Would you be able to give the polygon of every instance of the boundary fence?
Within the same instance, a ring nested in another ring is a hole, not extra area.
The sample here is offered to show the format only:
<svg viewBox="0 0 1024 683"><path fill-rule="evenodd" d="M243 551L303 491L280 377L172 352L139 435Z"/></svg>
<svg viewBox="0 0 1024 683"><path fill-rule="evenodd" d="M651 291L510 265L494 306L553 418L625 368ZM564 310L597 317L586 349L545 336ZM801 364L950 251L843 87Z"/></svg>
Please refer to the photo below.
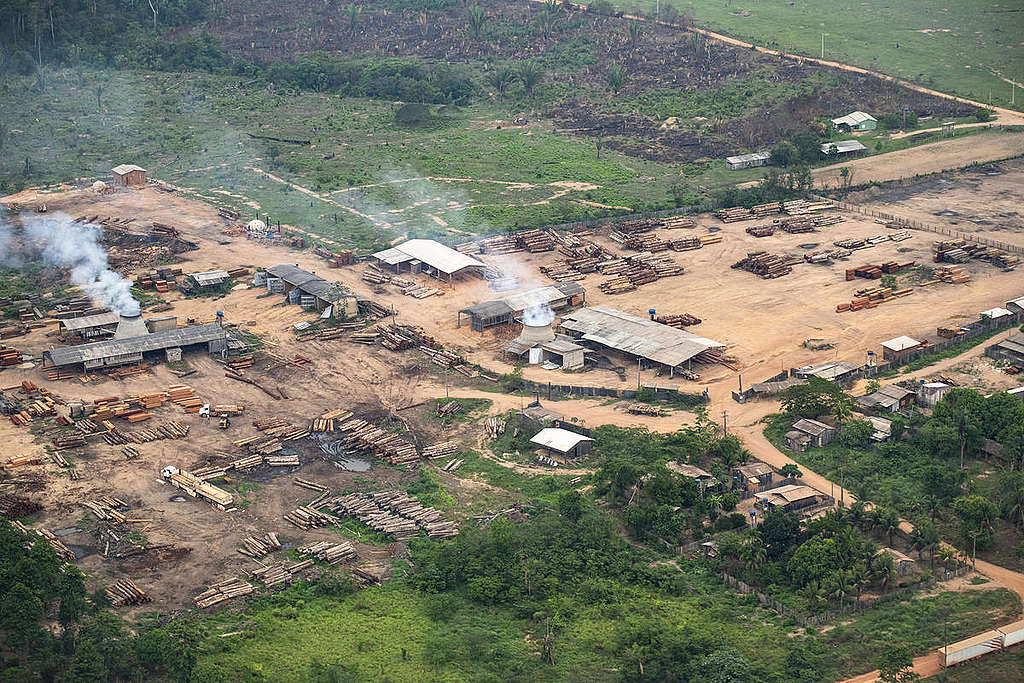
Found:
<svg viewBox="0 0 1024 683"><path fill-rule="evenodd" d="M571 396L585 397L589 396L596 397L634 398L642 391L652 392L654 398L663 400L680 399L698 404L708 403L709 399L706 391L700 394L687 393L673 387L642 386L640 390L559 384L538 382L523 379L522 384L524 389L533 393L546 394L548 400Z"/></svg>

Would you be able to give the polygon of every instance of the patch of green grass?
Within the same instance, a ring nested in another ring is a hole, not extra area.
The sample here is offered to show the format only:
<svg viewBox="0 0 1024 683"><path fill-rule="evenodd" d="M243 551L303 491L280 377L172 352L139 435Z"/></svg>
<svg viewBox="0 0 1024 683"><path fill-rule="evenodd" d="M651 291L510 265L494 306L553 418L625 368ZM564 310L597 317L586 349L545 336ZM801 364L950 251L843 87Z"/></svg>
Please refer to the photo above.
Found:
<svg viewBox="0 0 1024 683"><path fill-rule="evenodd" d="M371 528L364 522L358 519L345 517L340 519L339 526L333 527L339 534L366 544L381 546L385 546L395 541L394 537L390 534L386 534Z"/></svg>
<svg viewBox="0 0 1024 683"><path fill-rule="evenodd" d="M451 423L471 421L476 419L481 416L474 414L488 410L493 403L490 399L468 398L441 398L432 400L429 404L432 408L435 414L442 407L454 402L463 406L459 412L441 417L440 419L442 423Z"/></svg>
<svg viewBox="0 0 1024 683"><path fill-rule="evenodd" d="M557 469L552 469L552 475L532 475L518 472L509 467L505 467L473 451L462 451L453 457L465 460L464 464L457 470L456 475L462 477L473 475L489 484L503 489L531 500L542 500L552 504L556 501L558 493L572 487L568 483L573 477L566 475L557 475Z"/></svg>
<svg viewBox="0 0 1024 683"><path fill-rule="evenodd" d="M446 510L455 509L457 501L445 488L439 476L433 471L422 467L420 479L411 483L406 486L406 491L417 499L425 506Z"/></svg>

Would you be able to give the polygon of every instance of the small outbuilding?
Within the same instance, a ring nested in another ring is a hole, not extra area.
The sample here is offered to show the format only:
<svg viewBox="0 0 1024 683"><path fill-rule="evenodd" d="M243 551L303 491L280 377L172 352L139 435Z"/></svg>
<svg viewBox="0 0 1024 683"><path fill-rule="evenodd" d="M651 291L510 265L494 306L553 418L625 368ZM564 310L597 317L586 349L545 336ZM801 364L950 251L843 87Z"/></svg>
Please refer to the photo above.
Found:
<svg viewBox="0 0 1024 683"><path fill-rule="evenodd" d="M733 470L733 475L736 480L743 488L754 489L772 482L774 475L774 471L767 463L761 462L754 462L734 467Z"/></svg>
<svg viewBox="0 0 1024 683"><path fill-rule="evenodd" d="M910 354L920 350L925 346L924 342L918 341L907 336L901 336L882 342L881 346L883 349L883 359L889 361L897 361Z"/></svg>
<svg viewBox="0 0 1024 683"><path fill-rule="evenodd" d="M897 576L903 577L913 572L916 566L915 561L904 553L889 547L884 547L875 552L875 556L883 555L887 555L893 558L895 568Z"/></svg>
<svg viewBox="0 0 1024 683"><path fill-rule="evenodd" d="M855 140L847 140L843 141L829 142L821 144L820 149L821 153L828 157L851 156L859 154L863 152L867 149L863 144Z"/></svg>
<svg viewBox="0 0 1024 683"><path fill-rule="evenodd" d="M860 366L848 361L844 361L836 360L812 366L807 366L796 369L791 373L792 376L804 380L814 377L831 381L843 381L851 379L854 374L860 370Z"/></svg>
<svg viewBox="0 0 1024 683"><path fill-rule="evenodd" d="M1017 315L1024 314L1024 296L1009 300L1005 304L1005 308Z"/></svg>
<svg viewBox="0 0 1024 683"><path fill-rule="evenodd" d="M356 295L339 283L332 283L313 273L289 264L278 264L267 269L268 276L265 282L269 292L281 287L284 293L290 296L296 296L300 302L303 296L309 297L312 302L310 306L323 313L330 309L330 316L337 319L358 317L358 303Z"/></svg>
<svg viewBox="0 0 1024 683"><path fill-rule="evenodd" d="M555 459L572 460L586 455L592 452L594 438L561 428L549 427L543 429L530 439L530 442L551 454Z"/></svg>
<svg viewBox="0 0 1024 683"><path fill-rule="evenodd" d="M70 337L76 337L82 340L96 340L113 335L120 320L118 313L108 312L99 314L59 320L58 325L58 336L63 339Z"/></svg>
<svg viewBox="0 0 1024 683"><path fill-rule="evenodd" d="M778 487L754 494L764 507L768 509L779 509L787 511L794 511L818 504L825 498L824 494L806 485L791 484Z"/></svg>
<svg viewBox="0 0 1024 683"><path fill-rule="evenodd" d="M875 410L885 412L896 412L912 404L916 396L916 391L893 384L881 387L875 392L856 398L857 405L866 410Z"/></svg>
<svg viewBox="0 0 1024 683"><path fill-rule="evenodd" d="M824 423L812 419L802 418L793 423L792 429L807 434L810 438L810 445L817 447L821 447L826 445L834 439L836 432L835 428Z"/></svg>
<svg viewBox="0 0 1024 683"><path fill-rule="evenodd" d="M943 382L931 382L920 385L917 392L917 402L921 407L932 408L939 402L952 387L948 384Z"/></svg>
<svg viewBox="0 0 1024 683"><path fill-rule="evenodd" d="M847 115L832 120L833 125L839 130L848 131L862 131L875 130L877 127L877 119L866 113L861 111L854 111Z"/></svg>
<svg viewBox="0 0 1024 683"><path fill-rule="evenodd" d="M765 151L726 157L727 170L736 170L749 168L762 167L769 164L771 156L770 152Z"/></svg>
<svg viewBox="0 0 1024 683"><path fill-rule="evenodd" d="M113 181L115 185L124 186L135 186L144 185L147 181L147 170L136 165L126 164L122 164L112 169Z"/></svg>
<svg viewBox="0 0 1024 683"><path fill-rule="evenodd" d="M230 276L227 271L216 269L207 271L192 273L187 276L187 281L192 287L198 291L210 291L222 286L228 282Z"/></svg>
<svg viewBox="0 0 1024 683"><path fill-rule="evenodd" d="M869 416L864 419L872 426L873 432L870 438L874 441L879 442L884 442L890 439L892 435L892 421L885 418L874 416Z"/></svg>
<svg viewBox="0 0 1024 683"><path fill-rule="evenodd" d="M787 448L793 451L800 452L806 451L811 446L811 437L803 431L793 429L787 432L785 436L785 440Z"/></svg>
<svg viewBox="0 0 1024 683"><path fill-rule="evenodd" d="M1000 342L986 347L985 355L994 359L1007 361L1015 365L1024 365L1024 333L1017 333Z"/></svg>
<svg viewBox="0 0 1024 683"><path fill-rule="evenodd" d="M709 473L701 468L691 464L683 463L674 460L666 463L666 467L671 471L675 472L687 478L696 480L701 485L707 485L714 479L713 475Z"/></svg>

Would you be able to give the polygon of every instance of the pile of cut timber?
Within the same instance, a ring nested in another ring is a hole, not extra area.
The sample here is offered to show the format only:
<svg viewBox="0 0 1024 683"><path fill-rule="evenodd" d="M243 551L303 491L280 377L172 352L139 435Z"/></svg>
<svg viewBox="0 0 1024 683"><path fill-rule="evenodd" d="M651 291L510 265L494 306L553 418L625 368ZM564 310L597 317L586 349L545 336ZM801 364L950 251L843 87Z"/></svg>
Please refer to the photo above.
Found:
<svg viewBox="0 0 1024 683"><path fill-rule="evenodd" d="M310 431L318 433L334 433L336 425L349 419L354 415L351 411L341 409L337 409L323 414L318 418L314 419L310 426Z"/></svg>
<svg viewBox="0 0 1024 683"><path fill-rule="evenodd" d="M388 326L380 325L374 329L379 335L382 345L392 351L398 351L410 348L415 345L415 339L404 333L402 329L394 325Z"/></svg>
<svg viewBox="0 0 1024 683"><path fill-rule="evenodd" d="M8 519L14 519L27 516L42 509L42 505L36 502L22 496L10 494L0 495L0 517Z"/></svg>
<svg viewBox="0 0 1024 683"><path fill-rule="evenodd" d="M488 434L493 441L501 437L506 430L507 422L504 418L498 417L490 417L486 420L485 424Z"/></svg>
<svg viewBox="0 0 1024 683"><path fill-rule="evenodd" d="M282 583L289 582L296 580L298 573L307 568L313 564L313 560L308 559L292 564L283 564L266 566L256 569L251 572L251 578L261 582L268 587Z"/></svg>
<svg viewBox="0 0 1024 683"><path fill-rule="evenodd" d="M553 264L547 264L540 266L540 270L552 280L561 282L582 280L585 276L580 270L566 262L557 262ZM593 263L596 270L597 263Z"/></svg>
<svg viewBox="0 0 1024 683"><path fill-rule="evenodd" d="M935 269L935 277L944 282L959 284L968 282L971 278L970 274L965 271L961 266L946 266Z"/></svg>
<svg viewBox="0 0 1024 683"><path fill-rule="evenodd" d="M391 282L392 276L388 273L384 271L374 264L371 264L362 272L361 277L362 280L371 284L386 284Z"/></svg>
<svg viewBox="0 0 1024 683"><path fill-rule="evenodd" d="M442 418L455 415L463 411L463 404L459 401L453 400L446 403L439 403L436 410L436 413L438 417Z"/></svg>
<svg viewBox="0 0 1024 683"><path fill-rule="evenodd" d="M236 597L251 595L255 589L251 584L237 577L234 577L209 586L208 590L195 597L194 604L201 609L207 608Z"/></svg>
<svg viewBox="0 0 1024 683"><path fill-rule="evenodd" d="M335 518L320 511L310 506L299 506L294 510L284 515L284 519L290 523L301 529L309 529L331 525L335 526L339 526L339 521Z"/></svg>
<svg viewBox="0 0 1024 683"><path fill-rule="evenodd" d="M464 365L464 359L457 355L451 352L426 346L420 345L419 350L426 354L434 364L447 368L451 368L460 365Z"/></svg>
<svg viewBox="0 0 1024 683"><path fill-rule="evenodd" d="M231 494L185 470L179 470L168 478L171 483L193 498L202 498L219 509L226 510L232 505L233 501Z"/></svg>
<svg viewBox="0 0 1024 683"><path fill-rule="evenodd" d="M137 586L131 579L123 578L116 581L105 590L106 594L114 607L139 604L151 602L152 598L144 591Z"/></svg>
<svg viewBox="0 0 1024 683"><path fill-rule="evenodd" d="M774 235L776 228L774 225L762 225L760 226L751 226L745 229L747 233L755 237L766 237Z"/></svg>
<svg viewBox="0 0 1024 683"><path fill-rule="evenodd" d="M806 200L793 200L783 204L782 210L788 215L792 216L809 214L815 212L834 208L834 204L829 201L823 201L813 202Z"/></svg>
<svg viewBox="0 0 1024 683"><path fill-rule="evenodd" d="M258 559L281 548L281 544L274 532L267 532L261 537L249 536L242 540L243 546L238 548L238 552L253 558Z"/></svg>
<svg viewBox="0 0 1024 683"><path fill-rule="evenodd" d="M426 531L430 537L450 537L458 534L458 527L454 522L445 519L441 513L432 507L425 507L417 500L404 491L394 490L388 490L368 494L382 509L387 509L405 518L413 520L417 526Z"/></svg>
<svg viewBox="0 0 1024 683"><path fill-rule="evenodd" d="M203 404L203 400L195 395L194 389L188 385L173 385L167 389L167 394L170 401L184 408L186 413L198 413L199 409Z"/></svg>
<svg viewBox="0 0 1024 683"><path fill-rule="evenodd" d="M601 291L608 294L617 294L632 291L636 289L636 284L635 286L628 276L622 276L610 279L600 283L598 286Z"/></svg>
<svg viewBox="0 0 1024 683"><path fill-rule="evenodd" d="M188 435L191 426L179 424L176 420L164 424L133 432L122 432L111 425L103 435L104 440L110 445L124 445L128 443L139 444L165 439L179 439Z"/></svg>
<svg viewBox="0 0 1024 683"><path fill-rule="evenodd" d="M532 253L551 251L555 249L555 241L550 232L545 230L534 229L515 232L512 235L517 245Z"/></svg>
<svg viewBox="0 0 1024 683"><path fill-rule="evenodd" d="M683 314L669 315L659 316L655 317L655 322L678 328L700 324L702 320L690 314L685 313Z"/></svg>
<svg viewBox="0 0 1024 683"><path fill-rule="evenodd" d="M343 441L346 447L354 451L368 452L393 465L408 465L419 461L419 456L414 445L410 443L398 434L386 431L362 419L351 419L337 426L337 430L346 434Z"/></svg>
<svg viewBox="0 0 1024 683"><path fill-rule="evenodd" d="M654 416L661 416L661 411L659 407L642 403L636 403L629 405L628 412L635 414Z"/></svg>
<svg viewBox="0 0 1024 683"><path fill-rule="evenodd" d="M424 448L422 454L424 458L432 459L447 456L456 453L459 449L458 443L454 441L448 441Z"/></svg>
<svg viewBox="0 0 1024 683"><path fill-rule="evenodd" d="M873 308L879 304L897 298L903 297L910 294L914 291L909 288L896 290L886 287L875 287L856 291L854 298L850 302L837 305L836 311L841 312L854 311Z"/></svg>
<svg viewBox="0 0 1024 683"><path fill-rule="evenodd" d="M791 272L792 268L787 257L768 253L763 251L749 252L747 257L730 266L735 269L743 269L767 279L781 277Z"/></svg>
<svg viewBox="0 0 1024 683"><path fill-rule="evenodd" d="M352 545L346 542L336 543L328 541L321 541L304 545L297 548L296 551L301 555L314 558L328 563L334 565L338 564L347 559L355 559L356 553Z"/></svg>
<svg viewBox="0 0 1024 683"><path fill-rule="evenodd" d="M0 345L0 367L16 365L22 363L22 354L15 348L3 345Z"/></svg>
<svg viewBox="0 0 1024 683"><path fill-rule="evenodd" d="M22 533L30 537L29 545L34 544L37 537L44 539L51 547L55 552L60 560L67 563L73 562L76 558L75 554L65 545L50 531L42 528L36 529L31 529L24 526L19 520L12 520L11 524Z"/></svg>

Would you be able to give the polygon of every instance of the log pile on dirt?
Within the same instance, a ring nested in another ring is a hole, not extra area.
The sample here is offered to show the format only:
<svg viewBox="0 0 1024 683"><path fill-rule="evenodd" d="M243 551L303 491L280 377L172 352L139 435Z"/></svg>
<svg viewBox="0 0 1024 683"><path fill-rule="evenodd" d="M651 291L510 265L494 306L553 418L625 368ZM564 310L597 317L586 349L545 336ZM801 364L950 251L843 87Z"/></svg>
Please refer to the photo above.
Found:
<svg viewBox="0 0 1024 683"><path fill-rule="evenodd" d="M419 528L425 530L430 537L447 538L458 534L458 529L455 523L444 518L441 513L433 508L423 506L416 500L403 491L389 490L367 494L354 493L329 499L323 504L326 508L339 515L355 517L377 531L393 535L399 541L407 540L418 535Z"/></svg>
<svg viewBox="0 0 1024 683"><path fill-rule="evenodd" d="M123 445L128 443L139 444L165 439L181 439L188 435L190 429L190 425L183 425L176 421L172 421L164 424L133 432L123 432L112 426L107 432L103 433L104 440L110 445Z"/></svg>
<svg viewBox="0 0 1024 683"><path fill-rule="evenodd" d="M960 239L951 239L933 242L934 262L959 263L966 263L972 259L989 261L1001 268L1012 268L1020 263L1020 258L1001 250Z"/></svg>
<svg viewBox="0 0 1024 683"><path fill-rule="evenodd" d="M661 416L661 410L659 407L642 403L634 403L628 406L628 413L651 416Z"/></svg>
<svg viewBox="0 0 1024 683"><path fill-rule="evenodd" d="M422 454L424 458L433 459L450 455L456 453L459 449L458 443L454 441L448 441L424 448Z"/></svg>
<svg viewBox="0 0 1024 683"><path fill-rule="evenodd" d="M365 420L356 418L348 420L337 426L337 430L346 434L344 441L344 446L354 452L362 452L374 455L390 464L399 466L413 464L419 460L419 455L414 445L409 442L399 435L382 429Z"/></svg>
<svg viewBox="0 0 1024 683"><path fill-rule="evenodd" d="M20 522L16 520L11 520L12 525L24 534L29 537L28 542L29 546L35 543L38 538L41 538L47 542L56 553L59 559L67 563L73 562L76 558L75 554L56 537L53 533L46 529L42 528L30 528L26 527Z"/></svg>
<svg viewBox="0 0 1024 683"><path fill-rule="evenodd" d="M304 530L328 526L338 526L338 520L310 506L299 506L296 509L285 514L283 518L290 523L299 528Z"/></svg>
<svg viewBox="0 0 1024 683"><path fill-rule="evenodd" d="M0 345L0 367L18 365L23 361L21 352L10 346Z"/></svg>
<svg viewBox="0 0 1024 683"><path fill-rule="evenodd" d="M507 420L502 417L494 416L496 417L489 417L485 423L485 427L488 433L489 437L493 440L500 438L505 432L507 424Z"/></svg>
<svg viewBox="0 0 1024 683"><path fill-rule="evenodd" d="M252 536L245 537L242 542L242 547L238 548L238 552L253 558L258 559L263 557L281 548L281 544L274 532L267 532L262 537Z"/></svg>
<svg viewBox="0 0 1024 683"><path fill-rule="evenodd" d="M555 240L550 231L537 229L516 231L512 236L518 246L532 253L551 251L555 249Z"/></svg>
<svg viewBox="0 0 1024 683"><path fill-rule="evenodd" d="M42 505L34 501L19 495L13 494L2 494L0 497L0 517L8 519L15 519L28 516L42 509Z"/></svg>
<svg viewBox="0 0 1024 683"><path fill-rule="evenodd" d="M130 578L121 578L116 581L110 586L106 588L106 594L114 607L147 603L152 601L150 595L137 586Z"/></svg>
<svg viewBox="0 0 1024 683"><path fill-rule="evenodd" d="M285 563L261 567L252 571L250 574L251 578L261 582L268 587L282 583L289 583L295 581L298 577L299 572L307 568L313 564L312 558L295 563L289 564Z"/></svg>
<svg viewBox="0 0 1024 683"><path fill-rule="evenodd" d="M321 541L300 546L295 550L301 555L317 559L332 565L338 564L345 560L356 558L356 553L352 545L346 542L339 543L335 543L327 541Z"/></svg>
<svg viewBox="0 0 1024 683"><path fill-rule="evenodd" d="M236 597L251 595L255 589L251 584L238 577L234 577L212 585L205 591L194 598L194 604L201 609L211 607Z"/></svg>
<svg viewBox="0 0 1024 683"><path fill-rule="evenodd" d="M749 252L747 257L730 266L734 269L743 269L767 279L781 277L791 272L792 268L788 257L768 253L763 251Z"/></svg>
<svg viewBox="0 0 1024 683"><path fill-rule="evenodd" d="M654 321L659 323L680 329L684 327L700 324L703 320L687 313L682 314L656 316Z"/></svg>

